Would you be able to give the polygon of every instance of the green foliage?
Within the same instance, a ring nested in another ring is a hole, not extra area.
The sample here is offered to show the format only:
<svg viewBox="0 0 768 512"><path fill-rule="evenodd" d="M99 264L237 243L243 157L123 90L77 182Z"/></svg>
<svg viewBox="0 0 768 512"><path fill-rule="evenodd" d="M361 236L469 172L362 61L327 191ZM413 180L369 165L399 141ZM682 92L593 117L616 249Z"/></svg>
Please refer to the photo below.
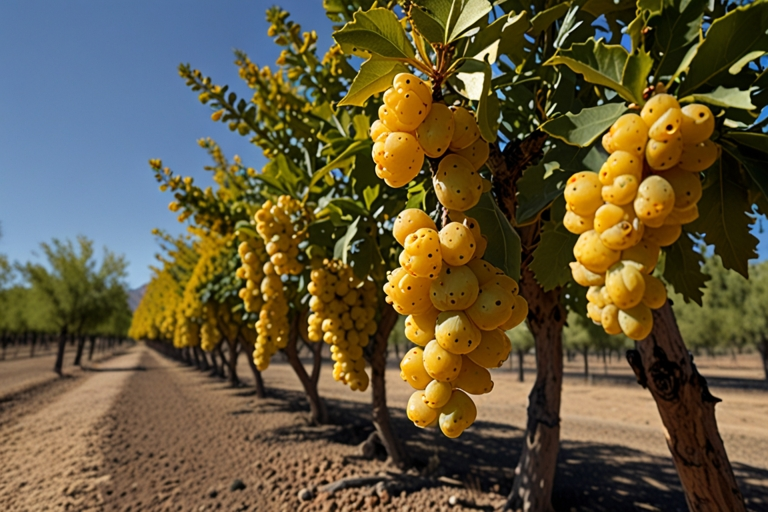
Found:
<svg viewBox="0 0 768 512"><path fill-rule="evenodd" d="M702 268L703 260L702 255L694 249L693 241L685 233L671 246L664 250L663 277L686 302L692 301L700 305L703 297L703 290L710 277L704 273Z"/></svg>
<svg viewBox="0 0 768 512"><path fill-rule="evenodd" d="M508 220L492 197L490 193L483 193L479 202L475 207L467 211L467 214L477 220L484 235L488 238L489 242L483 259L504 271L507 275L518 281L520 274L520 264L521 244L519 236L510 224Z"/></svg>
<svg viewBox="0 0 768 512"><path fill-rule="evenodd" d="M595 107L585 108L576 114L566 113L562 116L551 119L542 124L541 130L571 145L582 147L590 146L598 138L609 129L612 124L626 111L626 105L619 103L611 103Z"/></svg>
<svg viewBox="0 0 768 512"><path fill-rule="evenodd" d="M578 237L567 231L560 221L551 220L543 224L540 241L533 253L533 259L529 266L537 281L546 292L557 287L563 286L572 278L569 264L573 259L573 247Z"/></svg>

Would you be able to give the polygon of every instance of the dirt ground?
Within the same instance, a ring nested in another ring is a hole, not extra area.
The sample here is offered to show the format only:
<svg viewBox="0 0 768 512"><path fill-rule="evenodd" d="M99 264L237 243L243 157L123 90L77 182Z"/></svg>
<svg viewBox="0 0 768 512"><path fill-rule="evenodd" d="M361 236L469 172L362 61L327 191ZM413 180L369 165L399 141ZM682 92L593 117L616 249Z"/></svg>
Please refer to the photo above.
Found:
<svg viewBox="0 0 768 512"><path fill-rule="evenodd" d="M330 367L324 367L319 387L330 408L333 424L316 428L306 424L307 407L297 379L288 365L277 359L264 375L270 398L259 400L248 386L232 390L225 382L161 356L142 344L87 370L7 398L8 369L23 360L0 362L0 407L0 510L201 510L316 511L373 510L497 510L510 487L512 470L519 454L532 372L525 383L516 382L517 372L507 368L494 372L495 390L478 399L478 422L458 440L446 440L437 430L417 430L406 420L403 408L410 392L393 365L388 374L388 394L395 425L417 463L417 470L389 478L386 488L382 484L338 491L333 496L317 491L324 484L352 476L387 476L390 469L382 460L362 460L358 445L370 434L370 393L353 393L330 378ZM557 511L687 510L665 442L663 431L650 395L634 383L624 361L614 361L607 369L596 359L590 362L595 375L591 382L583 379L579 360L568 364L563 396L562 443L554 496ZM703 373L712 377L714 394L724 400L717 408L720 430L751 511L768 510L768 394L757 379L748 382L756 389L745 391L732 387L740 379L759 378L756 358L697 360ZM244 359L238 371L247 385L252 377ZM25 374L35 373L36 365L28 366Z"/></svg>

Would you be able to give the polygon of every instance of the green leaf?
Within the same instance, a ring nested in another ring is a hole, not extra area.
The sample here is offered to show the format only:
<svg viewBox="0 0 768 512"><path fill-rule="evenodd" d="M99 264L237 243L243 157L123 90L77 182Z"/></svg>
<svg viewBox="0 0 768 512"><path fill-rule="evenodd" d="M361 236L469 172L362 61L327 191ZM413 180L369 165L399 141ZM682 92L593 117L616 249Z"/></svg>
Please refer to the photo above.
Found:
<svg viewBox="0 0 768 512"><path fill-rule="evenodd" d="M432 44L445 44L445 28L451 9L452 0L432 0L428 6L416 5L423 2L414 2L411 9L411 21L418 32Z"/></svg>
<svg viewBox="0 0 768 512"><path fill-rule="evenodd" d="M612 0L587 0L582 7L582 11L586 12L592 15L596 18L603 15L619 11L635 11L635 0L620 0L616 1ZM638 8L643 9L642 4L647 2L640 0L637 6ZM655 0L660 3L662 0Z"/></svg>
<svg viewBox="0 0 768 512"><path fill-rule="evenodd" d="M418 183L416 182L412 182L407 191L407 199L406 208L410 208L425 209L425 201L427 193L425 186L425 182Z"/></svg>
<svg viewBox="0 0 768 512"><path fill-rule="evenodd" d="M413 48L402 26L395 15L391 10L383 8L375 8L365 12L361 11L356 12L352 21L333 34L333 38L342 48L345 53L351 53L363 50L382 57L401 60L411 59L415 57Z"/></svg>
<svg viewBox="0 0 768 512"><path fill-rule="evenodd" d="M686 302L692 301L702 306L703 290L711 277L703 272L702 265L704 261L701 254L694 249L693 240L684 232L681 237L672 245L664 249L665 257L663 279L670 284L678 294L682 295Z"/></svg>
<svg viewBox="0 0 768 512"><path fill-rule="evenodd" d="M371 211L371 207L374 201L378 198L379 194L380 187L378 184L373 187L366 187L363 192L364 199L367 210Z"/></svg>
<svg viewBox="0 0 768 512"><path fill-rule="evenodd" d="M347 228L345 235L338 240L335 245L334 250L333 258L338 259L348 264L348 259L350 252L352 243L358 231L358 225L361 217L357 217Z"/></svg>
<svg viewBox="0 0 768 512"><path fill-rule="evenodd" d="M531 28L529 31L529 36L536 37L548 28L553 23L562 16L564 16L570 7L570 2L563 2L543 11L540 12L531 19Z"/></svg>
<svg viewBox="0 0 768 512"><path fill-rule="evenodd" d="M609 128L626 110L626 106L622 103L611 103L600 106L582 109L582 111L575 115L568 112L564 115L550 120L541 125L540 129L552 136L562 140L569 144L581 147L589 146Z"/></svg>
<svg viewBox="0 0 768 512"><path fill-rule="evenodd" d="M740 144L762 152L768 154L768 134L748 132L737 132L728 132L726 137L735 141Z"/></svg>
<svg viewBox="0 0 768 512"><path fill-rule="evenodd" d="M491 11L492 7L491 3L487 0L453 0L450 13L446 24L445 41L447 43L453 42L457 39L479 21L487 18L487 14Z"/></svg>
<svg viewBox="0 0 768 512"><path fill-rule="evenodd" d="M490 64L484 63L482 87L479 98L476 117L481 136L485 140L491 143L496 141L500 119L499 118L500 111L499 100L495 92L491 92L492 78L492 72Z"/></svg>
<svg viewBox="0 0 768 512"><path fill-rule="evenodd" d="M637 51L629 55L622 77L622 85L628 89L632 93L635 103L639 104L643 102L643 92L647 85L649 75L653 66L653 59L649 53L639 49Z"/></svg>
<svg viewBox="0 0 768 512"><path fill-rule="evenodd" d="M679 101L688 102L696 102L705 103L724 108L733 108L747 110L752 110L756 107L751 103L751 93L754 89L741 90L734 88L717 87L714 91L707 93L703 93L693 94L683 98Z"/></svg>
<svg viewBox="0 0 768 512"><path fill-rule="evenodd" d="M468 47L465 54L477 60L494 64L500 55L507 55L515 65L519 65L525 60L526 54L524 50L526 41L525 34L530 26L528 12L524 11L516 15L510 14L498 19L478 33Z"/></svg>
<svg viewBox="0 0 768 512"><path fill-rule="evenodd" d="M758 241L750 231L753 220L747 213L752 211L746 188L736 181L740 174L739 163L728 153L724 151L718 166L712 169L716 172L714 182L704 190L702 198L699 204L700 217L689 226L702 235L706 243L714 246L715 253L720 256L725 267L736 271L748 279L749 260L757 257L756 249Z"/></svg>
<svg viewBox="0 0 768 512"><path fill-rule="evenodd" d="M758 1L734 9L724 16L714 20L691 62L684 81L680 87L679 96L686 97L708 84L712 86L720 85L725 78L730 77L729 69L739 62L743 65L743 58L751 52L768 51L768 34L765 29L768 25L768 2Z"/></svg>
<svg viewBox="0 0 768 512"><path fill-rule="evenodd" d="M476 206L466 212L468 216L476 219L481 227L482 234L488 238L488 245L483 259L503 270L505 274L519 281L521 254L521 243L520 238L496 203L490 192L483 193L480 200Z"/></svg>
<svg viewBox="0 0 768 512"><path fill-rule="evenodd" d="M372 57L362 64L358 73L350 86L348 91L344 98L337 104L340 106L363 106L368 99L373 95L384 91L391 86L395 75L404 72L408 72L408 68L399 62L375 57Z"/></svg>
<svg viewBox="0 0 768 512"><path fill-rule="evenodd" d="M691 49L697 45L704 13L708 4L708 0L693 0L689 1L677 0L664 5L663 15L655 19L659 20L654 24L654 49L662 56L654 73L660 77L668 77L676 74Z"/></svg>
<svg viewBox="0 0 768 512"><path fill-rule="evenodd" d="M648 67L648 54L635 54L631 60L629 53L621 45L607 45L601 40L596 42L592 37L585 42L573 44L570 49L564 50L560 49L545 65L555 65L564 64L575 72L583 75L586 81L607 87L615 91L626 100L639 104L643 103L642 90L638 85L647 78L642 76L642 71ZM628 70L625 83L625 69Z"/></svg>
<svg viewBox="0 0 768 512"><path fill-rule="evenodd" d="M574 260L573 249L578 237L565 229L562 223L550 220L544 224L541 234L541 239L533 254L533 258L529 266L537 281L546 292L558 287L564 286L571 278L569 263Z"/></svg>
<svg viewBox="0 0 768 512"><path fill-rule="evenodd" d="M363 140L357 140L348 145L344 151L330 162L315 172L312 176L309 186L310 189L322 179L325 175L338 168L349 159L360 153L371 150L372 142L368 139Z"/></svg>
<svg viewBox="0 0 768 512"><path fill-rule="evenodd" d="M754 191L760 192L764 197L768 197L768 174L764 162L765 157L760 153L768 153L768 136L761 134L731 132L728 138L730 140L737 140L733 136L741 136L754 145L744 144L745 147L735 147L724 140L722 145L723 151L728 153L732 158L739 162L743 169L749 177L752 183L751 189ZM760 146L759 138L763 139L763 149L754 146Z"/></svg>

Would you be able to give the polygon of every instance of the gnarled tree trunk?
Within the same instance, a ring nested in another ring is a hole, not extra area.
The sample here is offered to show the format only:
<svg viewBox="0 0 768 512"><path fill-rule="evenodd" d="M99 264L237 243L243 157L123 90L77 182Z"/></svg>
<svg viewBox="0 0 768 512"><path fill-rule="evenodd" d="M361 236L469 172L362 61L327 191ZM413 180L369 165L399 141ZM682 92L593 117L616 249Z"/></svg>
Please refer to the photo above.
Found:
<svg viewBox="0 0 768 512"><path fill-rule="evenodd" d="M520 382L524 382L524 351L519 349L515 352L517 352L518 360L518 381Z"/></svg>
<svg viewBox="0 0 768 512"><path fill-rule="evenodd" d="M379 438L387 452L391 461L397 468L404 469L410 466L410 460L402 444L392 428L391 419L387 405L385 376L388 338L397 321L397 312L389 305L384 305L377 332L374 336L371 358L371 382L373 399L373 422Z"/></svg>
<svg viewBox="0 0 768 512"><path fill-rule="evenodd" d="M667 442L685 493L689 508L692 512L745 511L745 505L717 427L714 408L719 399L710 393L705 379L698 372L680 334L669 301L662 308L653 312L654 326L650 336L636 345L636 350L627 351L628 361L637 377L638 383L650 391L657 405L665 430Z"/></svg>
<svg viewBox="0 0 768 512"><path fill-rule="evenodd" d="M60 332L58 340L57 351L57 355L55 363L54 370L59 376L62 376L62 369L65 349L66 345L67 337L67 333L66 328Z"/></svg>
<svg viewBox="0 0 768 512"><path fill-rule="evenodd" d="M310 411L311 419L314 424L328 424L328 419L327 410L318 393L317 386L313 384L311 379L298 356L297 342L298 338L298 324L299 318L297 314L291 323L289 335L288 343L284 351L292 368L297 375L305 391L310 407Z"/></svg>
<svg viewBox="0 0 768 512"><path fill-rule="evenodd" d="M239 379L237 375L237 369L236 369L239 352L238 346L238 342L235 340L227 340L229 351L229 382L230 386L235 387L239 386Z"/></svg>
<svg viewBox="0 0 768 512"><path fill-rule="evenodd" d="M73 365L80 367L85 343L85 336L81 334L77 336L76 354Z"/></svg>
<svg viewBox="0 0 768 512"><path fill-rule="evenodd" d="M246 358L248 362L252 372L254 376L256 395L259 398L266 398L266 392L264 384L262 375L256 366L251 353L246 353Z"/></svg>
<svg viewBox="0 0 768 512"><path fill-rule="evenodd" d="M317 343L313 343L312 347L313 357L313 365L312 372L310 377L312 382L314 386L317 386L319 381L322 365L322 353L323 343L319 342Z"/></svg>

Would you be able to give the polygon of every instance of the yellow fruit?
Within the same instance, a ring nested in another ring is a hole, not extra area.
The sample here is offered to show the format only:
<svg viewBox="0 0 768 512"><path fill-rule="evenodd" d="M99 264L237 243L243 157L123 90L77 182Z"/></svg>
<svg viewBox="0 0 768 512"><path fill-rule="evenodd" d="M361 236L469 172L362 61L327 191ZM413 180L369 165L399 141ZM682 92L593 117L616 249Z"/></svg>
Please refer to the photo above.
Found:
<svg viewBox="0 0 768 512"><path fill-rule="evenodd" d="M601 193L602 186L597 173L586 171L574 174L567 180L567 184L564 191L565 199L571 211L581 216L587 217L593 215L598 208L603 204Z"/></svg>
<svg viewBox="0 0 768 512"><path fill-rule="evenodd" d="M680 132L683 116L682 111L678 108L671 108L658 118L650 128L649 133L649 137L654 140L665 142L677 136Z"/></svg>
<svg viewBox="0 0 768 512"><path fill-rule="evenodd" d="M642 302L651 309L659 309L666 303L667 297L667 291L665 286L662 281L655 277L650 275L644 275L645 283L645 291Z"/></svg>
<svg viewBox="0 0 768 512"><path fill-rule="evenodd" d="M660 253L660 246L654 242L646 239L643 239L635 246L621 252L621 260L625 262L633 262L640 271L645 274L650 274L654 269L658 261Z"/></svg>
<svg viewBox="0 0 768 512"><path fill-rule="evenodd" d="M664 219L674 208L675 200L674 190L669 182L660 176L649 176L640 185L637 196L634 203L634 209L637 216L643 223L650 227L657 227L661 225Z"/></svg>
<svg viewBox="0 0 768 512"><path fill-rule="evenodd" d="M425 346L423 354L423 364L426 371L431 378L444 382L451 382L457 378L461 369L462 360L460 355L449 352L441 347L436 340L432 340Z"/></svg>
<svg viewBox="0 0 768 512"><path fill-rule="evenodd" d="M637 218L631 205L627 205L622 207L610 204L606 204L599 209L595 216L595 231L600 232L600 240L607 248L618 251L626 249L633 246L642 238L644 230L644 226Z"/></svg>
<svg viewBox="0 0 768 512"><path fill-rule="evenodd" d="M446 311L439 314L437 318L435 329L435 339L442 348L454 354L466 354L472 352L479 344L481 340L481 332L470 320L464 312L458 311Z"/></svg>
<svg viewBox="0 0 768 512"><path fill-rule="evenodd" d="M421 228L405 238L404 249L412 256L426 256L431 259L441 259L440 248L440 240L438 232L430 228Z"/></svg>
<svg viewBox="0 0 768 512"><path fill-rule="evenodd" d="M634 307L641 302L645 291L645 281L641 272L633 265L620 262L609 269L606 275L606 288L614 304L621 309L626 309Z"/></svg>
<svg viewBox="0 0 768 512"><path fill-rule="evenodd" d="M454 135L451 141L450 148L453 152L466 148L477 140L480 135L479 128L473 114L463 107L449 107L453 112L455 127Z"/></svg>
<svg viewBox="0 0 768 512"><path fill-rule="evenodd" d="M653 242L661 247L667 247L675 243L682 233L682 228L680 225L676 225L666 224L668 225L663 225L657 228L647 228L643 239Z"/></svg>
<svg viewBox="0 0 768 512"><path fill-rule="evenodd" d="M433 307L429 311L419 314L411 314L406 318L405 323L404 333L407 339L416 344L423 347L430 341L435 338L435 325L440 311Z"/></svg>
<svg viewBox="0 0 768 512"><path fill-rule="evenodd" d="M497 329L489 331L482 331L482 335L480 344L466 356L477 364L485 368L496 368L501 367L508 357L512 348L511 342L503 329Z"/></svg>
<svg viewBox="0 0 768 512"><path fill-rule="evenodd" d="M698 104L690 104L682 108L683 117L682 121L681 132L684 144L695 144L707 140L713 133L715 126L715 119L710 109L704 105Z"/></svg>
<svg viewBox="0 0 768 512"><path fill-rule="evenodd" d="M495 283L491 282L480 287L479 294L476 301L465 311L474 324L483 330L492 330L498 328L508 320L516 303L516 297Z"/></svg>
<svg viewBox="0 0 768 512"><path fill-rule="evenodd" d="M409 181L413 180L419 173L423 164L424 158L424 152L416 138L412 134L401 132L393 132L388 135L383 143L383 155L377 163L387 171L394 179ZM378 142L374 146L382 144Z"/></svg>
<svg viewBox="0 0 768 512"><path fill-rule="evenodd" d="M370 134L371 138L374 142L383 142L386 140L386 136L391 132L387 126L380 120L377 120L372 123L370 130Z"/></svg>
<svg viewBox="0 0 768 512"><path fill-rule="evenodd" d="M599 274L604 273L612 265L618 261L621 252L607 248L602 242L599 233L593 230L589 230L581 235L574 246L573 251L575 257L579 263L592 272Z"/></svg>
<svg viewBox="0 0 768 512"><path fill-rule="evenodd" d="M611 300L609 295L607 298L610 300L606 300L606 295L608 294L602 294L606 287L602 286L590 286L586 294L586 297L589 302L593 303L599 307L603 307L608 304L612 303L612 298Z"/></svg>
<svg viewBox="0 0 768 512"><path fill-rule="evenodd" d="M488 159L490 151L490 145L486 141L479 137L476 141L465 148L454 152L467 159L472 165L475 170L481 169Z"/></svg>
<svg viewBox="0 0 768 512"><path fill-rule="evenodd" d="M440 413L439 420L439 425L443 434L450 438L456 438L475 421L477 414L477 410L475 404L467 394L459 390L455 390L448 402L443 408Z"/></svg>
<svg viewBox="0 0 768 512"><path fill-rule="evenodd" d="M424 392L423 398L424 404L433 409L440 409L445 406L452 396L453 389L453 385L450 383L432 380L427 386Z"/></svg>
<svg viewBox="0 0 768 512"><path fill-rule="evenodd" d="M404 210L396 217L392 231L395 238L401 245L404 245L406 237L411 234L422 228L437 230L435 223L425 212L419 209L411 209Z"/></svg>
<svg viewBox="0 0 768 512"><path fill-rule="evenodd" d="M594 222L594 216L584 217L578 215L571 211L566 211L563 220L564 227L570 232L576 234L581 234L591 229Z"/></svg>
<svg viewBox="0 0 768 512"><path fill-rule="evenodd" d="M440 411L427 406L424 400L425 391L416 391L410 397L406 408L408 417L417 427L424 428L428 426L435 421Z"/></svg>
<svg viewBox="0 0 768 512"><path fill-rule="evenodd" d="M499 269L482 259L476 259L467 264L467 267L470 268L475 275L478 281L478 284L481 286L489 282L502 272Z"/></svg>
<svg viewBox="0 0 768 512"><path fill-rule="evenodd" d="M512 315L499 327L506 331L515 327L524 321L527 317L529 309L528 304L525 298L519 295L515 297L515 302L512 308Z"/></svg>
<svg viewBox="0 0 768 512"><path fill-rule="evenodd" d="M601 315L601 323L606 333L613 335L621 334L622 330L618 320L619 312L619 308L612 304L603 307Z"/></svg>
<svg viewBox="0 0 768 512"><path fill-rule="evenodd" d="M641 117L636 114L624 114L611 127L609 132L603 139L603 144L606 150L610 153L618 151L625 151L642 157L648 138L648 127Z"/></svg>
<svg viewBox="0 0 768 512"><path fill-rule="evenodd" d="M433 280L430 286L430 297L432 302L436 308L442 311L452 311L456 310L460 311L466 309L474 303L478 296L479 288L477 278L469 267L465 266L459 266L455 267L445 264L442 268L437 278Z"/></svg>
<svg viewBox="0 0 768 512"><path fill-rule="evenodd" d="M603 285L605 281L603 273L596 273L586 269L581 263L576 262L569 263L574 281L578 284L585 287Z"/></svg>
<svg viewBox="0 0 768 512"><path fill-rule="evenodd" d="M515 280L508 276L502 273L498 273L492 278L492 282L496 284L511 294L517 296L519 292L519 285Z"/></svg>
<svg viewBox="0 0 768 512"><path fill-rule="evenodd" d="M476 248L475 240L469 228L464 225L457 222L451 222L441 229L439 235L440 252L444 261L450 265L457 266L466 264L471 260Z"/></svg>
<svg viewBox="0 0 768 512"><path fill-rule="evenodd" d="M391 118L396 118L399 125L403 127L405 131L413 132L424 121L431 109L431 96L428 100L429 104L425 103L420 96L411 90L390 88L384 94L383 99L386 106L391 114L384 122L389 126Z"/></svg>
<svg viewBox="0 0 768 512"><path fill-rule="evenodd" d="M424 121L416 130L415 134L426 155L432 158L437 158L443 155L449 146L454 132L454 123L453 114L447 106L441 103L433 104L430 112Z"/></svg>
<svg viewBox="0 0 768 512"><path fill-rule="evenodd" d="M628 337L634 340L639 341L649 336L653 326L653 320L651 310L644 304L639 304L632 308L625 310L620 310L619 315L619 322L623 333Z"/></svg>
<svg viewBox="0 0 768 512"><path fill-rule="evenodd" d="M643 107L640 114L646 125L650 127L670 109L680 109L679 102L672 96L668 94L657 94L649 99Z"/></svg>
<svg viewBox="0 0 768 512"><path fill-rule="evenodd" d="M400 363L401 375L404 381L408 382L414 389L421 390L425 389L428 384L432 379L425 369L424 358L424 351L419 347L414 347L407 352Z"/></svg>
<svg viewBox="0 0 768 512"><path fill-rule="evenodd" d="M421 79L410 73L398 73L393 80L393 89L402 94L405 92L410 91L414 92L421 100L425 104L431 104L432 100L432 91L430 83Z"/></svg>
<svg viewBox="0 0 768 512"><path fill-rule="evenodd" d="M449 209L464 211L476 205L482 192L482 179L479 174L465 158L454 154L449 154L441 160L437 172L433 178L433 185L439 202Z"/></svg>
<svg viewBox="0 0 768 512"><path fill-rule="evenodd" d="M667 141L663 141L650 140L647 146L645 155L648 166L657 171L662 171L670 169L679 163L683 152L683 147L682 138L679 134Z"/></svg>
<svg viewBox="0 0 768 512"><path fill-rule="evenodd" d="M635 197L640 184L639 179L632 175L623 175L616 178L611 185L606 185L601 188L601 196L605 202L617 205L626 205L632 203Z"/></svg>
<svg viewBox="0 0 768 512"><path fill-rule="evenodd" d="M591 319L595 324L601 324L602 320L602 314L603 308L592 302L587 302L587 317Z"/></svg>
<svg viewBox="0 0 768 512"><path fill-rule="evenodd" d="M699 143L688 145L684 145L680 159L679 164L680 169L691 172L698 172L706 170L716 162L719 156L719 145L708 139Z"/></svg>
<svg viewBox="0 0 768 512"><path fill-rule="evenodd" d="M699 218L699 211L697 205L694 205L684 209L673 208L672 212L665 218L664 225L682 225L690 223Z"/></svg>
<svg viewBox="0 0 768 512"><path fill-rule="evenodd" d="M428 256L428 254L417 256L410 255L407 251L402 251L399 261L402 267L406 269L411 275L432 280L438 275L442 264L442 259Z"/></svg>
<svg viewBox="0 0 768 512"><path fill-rule="evenodd" d="M477 364L465 355L462 358L462 367L458 378L452 383L455 388L461 389L467 393L477 395L489 393L493 388L494 385L489 371L483 367Z"/></svg>
<svg viewBox="0 0 768 512"><path fill-rule="evenodd" d="M473 256L473 260L482 258L484 255L488 244L488 240L486 236L482 235L479 239L475 238L477 247Z"/></svg>
<svg viewBox="0 0 768 512"><path fill-rule="evenodd" d="M642 158L635 153L623 151L614 151L608 158L601 168L598 174L599 180L602 185L611 185L617 177L625 175L633 175L639 182L642 178L643 164Z"/></svg>
<svg viewBox="0 0 768 512"><path fill-rule="evenodd" d="M673 189L675 198L674 208L682 210L695 206L702 197L702 184L699 175L694 173L688 172L678 169L673 169L664 173L664 178L669 182Z"/></svg>

